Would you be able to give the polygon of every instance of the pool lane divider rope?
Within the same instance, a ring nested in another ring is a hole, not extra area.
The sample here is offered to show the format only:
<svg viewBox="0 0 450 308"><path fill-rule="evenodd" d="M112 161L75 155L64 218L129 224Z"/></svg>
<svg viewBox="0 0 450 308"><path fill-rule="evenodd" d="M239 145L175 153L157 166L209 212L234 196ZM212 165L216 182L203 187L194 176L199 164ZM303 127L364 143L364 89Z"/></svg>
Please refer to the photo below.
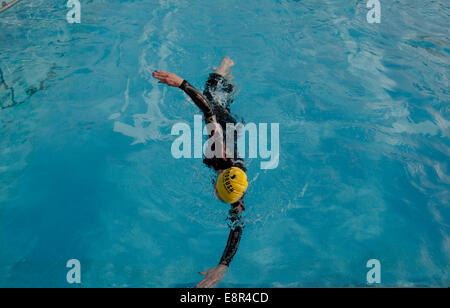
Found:
<svg viewBox="0 0 450 308"><path fill-rule="evenodd" d="M4 12L5 11L10 8L22 0L15 0L13 1L5 6L4 6L0 7L0 13ZM0 0L0 1L2 4L4 0ZM1 3L0 5L1 6Z"/></svg>

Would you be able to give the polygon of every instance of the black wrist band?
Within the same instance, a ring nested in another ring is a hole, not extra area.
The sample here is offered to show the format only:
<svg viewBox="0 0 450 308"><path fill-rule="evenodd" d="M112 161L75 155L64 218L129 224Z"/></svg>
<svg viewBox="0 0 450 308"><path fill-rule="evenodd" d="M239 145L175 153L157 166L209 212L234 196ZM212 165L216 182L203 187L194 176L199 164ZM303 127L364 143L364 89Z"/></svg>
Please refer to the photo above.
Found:
<svg viewBox="0 0 450 308"><path fill-rule="evenodd" d="M188 82L185 80L183 80L183 81L179 87L180 89L184 90L186 85Z"/></svg>

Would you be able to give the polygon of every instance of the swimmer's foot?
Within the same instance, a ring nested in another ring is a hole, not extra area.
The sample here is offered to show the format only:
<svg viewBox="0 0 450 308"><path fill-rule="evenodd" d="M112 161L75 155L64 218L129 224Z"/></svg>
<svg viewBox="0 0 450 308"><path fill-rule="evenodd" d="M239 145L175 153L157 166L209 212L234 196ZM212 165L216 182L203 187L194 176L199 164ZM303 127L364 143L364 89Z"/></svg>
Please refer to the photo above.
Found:
<svg viewBox="0 0 450 308"><path fill-rule="evenodd" d="M222 59L220 66L216 69L215 68L215 73L216 73L230 80L233 78L229 69L233 66L235 65L233 60L229 57L228 56L224 56Z"/></svg>

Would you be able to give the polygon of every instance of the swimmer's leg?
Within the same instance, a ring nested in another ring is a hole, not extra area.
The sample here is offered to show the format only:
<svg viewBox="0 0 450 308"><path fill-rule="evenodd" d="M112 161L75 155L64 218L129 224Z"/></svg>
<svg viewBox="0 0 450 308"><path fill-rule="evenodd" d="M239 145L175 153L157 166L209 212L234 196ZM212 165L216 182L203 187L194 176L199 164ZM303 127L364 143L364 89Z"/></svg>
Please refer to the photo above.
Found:
<svg viewBox="0 0 450 308"><path fill-rule="evenodd" d="M225 139L226 141L226 127L227 123L236 124L237 122L231 113L229 106L233 102L234 96L234 86L228 78L231 74L230 69L235 63L228 57L224 57L218 69L215 69L215 72L211 73L206 83L205 89L203 93L212 107L216 116L217 122L221 125ZM237 140L236 136L235 140Z"/></svg>
<svg viewBox="0 0 450 308"><path fill-rule="evenodd" d="M234 62L227 56L223 57L223 58L219 67L214 69L214 73L211 73L205 87L204 94L213 106L219 108L224 108L228 109L234 98L231 94L234 90L234 86L231 81L232 76L230 70L231 67L234 66ZM225 97L219 93L224 92L230 94ZM217 91L217 95L215 95Z"/></svg>
<svg viewBox="0 0 450 308"><path fill-rule="evenodd" d="M229 57L228 56L224 56L222 59L220 66L216 69L214 69L215 73L220 75L226 78L230 81L231 81L233 77L231 73L230 68L235 65L233 60Z"/></svg>

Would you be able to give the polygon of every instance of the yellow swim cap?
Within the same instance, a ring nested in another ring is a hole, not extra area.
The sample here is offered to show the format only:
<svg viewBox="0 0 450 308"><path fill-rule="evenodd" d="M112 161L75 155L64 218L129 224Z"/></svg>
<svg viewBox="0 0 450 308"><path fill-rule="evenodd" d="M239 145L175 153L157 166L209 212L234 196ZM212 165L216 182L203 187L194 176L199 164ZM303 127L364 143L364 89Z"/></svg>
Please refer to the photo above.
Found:
<svg viewBox="0 0 450 308"><path fill-rule="evenodd" d="M248 186L247 177L246 173L241 169L237 167L231 167L222 172L218 177L216 185L217 192L221 200L227 203L231 204L239 200L245 192Z"/></svg>

